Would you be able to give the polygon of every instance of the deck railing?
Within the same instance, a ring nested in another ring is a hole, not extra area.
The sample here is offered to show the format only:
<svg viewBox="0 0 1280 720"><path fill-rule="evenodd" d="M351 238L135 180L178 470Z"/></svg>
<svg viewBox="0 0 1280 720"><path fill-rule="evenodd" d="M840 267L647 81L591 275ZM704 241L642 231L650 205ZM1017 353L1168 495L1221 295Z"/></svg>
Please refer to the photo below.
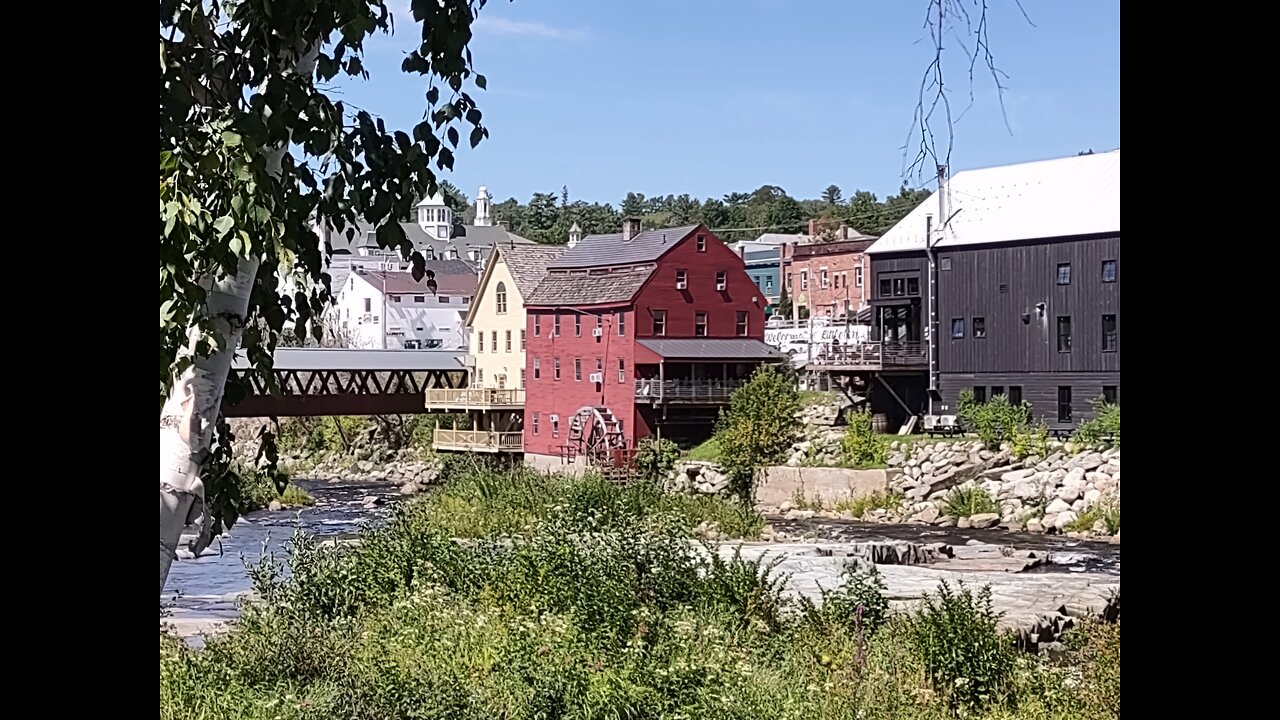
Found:
<svg viewBox="0 0 1280 720"><path fill-rule="evenodd" d="M426 391L426 406L463 407L511 406L523 406L525 401L525 390L521 389L461 388L456 389L440 388L433 388Z"/></svg>
<svg viewBox="0 0 1280 720"><path fill-rule="evenodd" d="M853 345L824 345L815 351L809 364L821 366L883 368L886 367L903 367L928 366L928 343L917 341L870 341Z"/></svg>
<svg viewBox="0 0 1280 720"><path fill-rule="evenodd" d="M435 428L433 436L433 443L436 449L486 452L521 452L523 448L523 432L503 432L479 430L460 430L444 428Z"/></svg>
<svg viewBox="0 0 1280 720"><path fill-rule="evenodd" d="M733 380L667 380L663 382L656 379L636 379L635 384L635 397L640 400L687 402L727 402L732 392L743 385L745 381Z"/></svg>

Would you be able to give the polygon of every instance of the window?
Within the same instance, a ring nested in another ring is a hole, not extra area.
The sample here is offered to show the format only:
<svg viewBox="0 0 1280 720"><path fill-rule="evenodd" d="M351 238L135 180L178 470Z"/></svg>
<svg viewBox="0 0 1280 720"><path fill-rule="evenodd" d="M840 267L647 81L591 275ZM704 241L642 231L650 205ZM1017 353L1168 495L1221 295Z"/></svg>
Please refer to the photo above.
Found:
<svg viewBox="0 0 1280 720"><path fill-rule="evenodd" d="M581 322L582 316L579 314L574 314L574 337L581 337Z"/></svg>
<svg viewBox="0 0 1280 720"><path fill-rule="evenodd" d="M484 335L483 331L476 332L477 340L477 353L484 353Z"/></svg>
<svg viewBox="0 0 1280 720"><path fill-rule="evenodd" d="M462 304L464 305L468 305L472 299L468 296L464 296L462 299ZM447 302L447 300L442 298L441 302Z"/></svg>
<svg viewBox="0 0 1280 720"><path fill-rule="evenodd" d="M863 287L863 267L856 267L854 271L855 275L855 287L859 288Z"/></svg>
<svg viewBox="0 0 1280 720"><path fill-rule="evenodd" d="M617 332L618 336L625 336L626 312L619 312L617 315Z"/></svg>
<svg viewBox="0 0 1280 720"><path fill-rule="evenodd" d="M532 415L532 434L536 435L539 433L540 417L540 413L534 412Z"/></svg>
<svg viewBox="0 0 1280 720"><path fill-rule="evenodd" d="M1103 392L1103 401L1108 404L1118 404L1118 386L1103 386L1102 390Z"/></svg>
<svg viewBox="0 0 1280 720"><path fill-rule="evenodd" d="M364 298L364 312L367 313L371 312L371 298Z"/></svg>
<svg viewBox="0 0 1280 720"><path fill-rule="evenodd" d="M496 330L491 331L491 346L494 353L498 352L498 334Z"/></svg>
<svg viewBox="0 0 1280 720"><path fill-rule="evenodd" d="M1069 285L1071 281L1071 267L1070 263L1061 263L1057 265L1056 283L1059 285Z"/></svg>
<svg viewBox="0 0 1280 720"><path fill-rule="evenodd" d="M940 258L939 264L940 270L944 271L948 271L952 270L952 258L949 256Z"/></svg>
<svg viewBox="0 0 1280 720"><path fill-rule="evenodd" d="M965 336L964 322L964 318L953 318L951 322L951 337L954 339L961 339Z"/></svg>
<svg viewBox="0 0 1280 720"><path fill-rule="evenodd" d="M985 317L974 317L972 320L972 330L973 338L978 339L983 339L986 337L985 326Z"/></svg>
<svg viewBox="0 0 1280 720"><path fill-rule="evenodd" d="M1117 260L1104 260L1102 263L1102 283L1111 283L1117 281Z"/></svg>
<svg viewBox="0 0 1280 720"><path fill-rule="evenodd" d="M1011 405L1018 406L1022 405L1022 390L1021 386L1009 386L1007 396Z"/></svg>
<svg viewBox="0 0 1280 720"><path fill-rule="evenodd" d="M574 381L581 381L582 377L582 369L581 358L574 358Z"/></svg>
<svg viewBox="0 0 1280 720"><path fill-rule="evenodd" d="M907 278L907 294L910 296L920 296L920 280L916 277Z"/></svg>
<svg viewBox="0 0 1280 720"><path fill-rule="evenodd" d="M596 360L596 372L603 373L603 359L598 357Z"/></svg>
<svg viewBox="0 0 1280 720"><path fill-rule="evenodd" d="M559 437L559 419L557 415L553 415L551 419L552 437Z"/></svg>
<svg viewBox="0 0 1280 720"><path fill-rule="evenodd" d="M595 328L602 336L603 332L602 330L603 316L601 315L596 315L595 320ZM596 341L599 342L599 340Z"/></svg>
<svg viewBox="0 0 1280 720"><path fill-rule="evenodd" d="M483 387L484 378L484 374L483 369L477 369L477 384Z"/></svg>
<svg viewBox="0 0 1280 720"><path fill-rule="evenodd" d="M1073 422L1072 409L1072 388L1069 386L1059 386L1057 389L1057 418L1059 423L1069 423Z"/></svg>
<svg viewBox="0 0 1280 720"><path fill-rule="evenodd" d="M707 314L704 312L695 312L695 337L707 337Z"/></svg>
<svg viewBox="0 0 1280 720"><path fill-rule="evenodd" d="M553 361L553 379L557 381L561 379L561 367L560 358L556 357Z"/></svg>
<svg viewBox="0 0 1280 720"><path fill-rule="evenodd" d="M718 271L716 274L716 281L717 287L724 286L727 284L727 276L726 272L722 271ZM759 283L757 277L757 286Z"/></svg>
<svg viewBox="0 0 1280 720"><path fill-rule="evenodd" d="M541 315L534 315L533 320L533 333L535 337L541 337Z"/></svg>
<svg viewBox="0 0 1280 720"><path fill-rule="evenodd" d="M881 278L879 282L878 296L883 297L887 297L891 296L891 279Z"/></svg>
<svg viewBox="0 0 1280 720"><path fill-rule="evenodd" d="M801 290L803 291L808 289L808 270L801 270Z"/></svg>
<svg viewBox="0 0 1280 720"><path fill-rule="evenodd" d="M1104 314L1102 317L1102 352L1118 352L1118 329L1117 316L1114 314Z"/></svg>
<svg viewBox="0 0 1280 720"><path fill-rule="evenodd" d="M991 386L991 397L994 399L996 396L1005 395L1005 391L1003 386Z"/></svg>
<svg viewBox="0 0 1280 720"><path fill-rule="evenodd" d="M511 353L512 349L512 330L505 330L505 352Z"/></svg>
<svg viewBox="0 0 1280 720"><path fill-rule="evenodd" d="M438 302L440 304L450 304L451 300L450 296L437 296Z"/></svg>
<svg viewBox="0 0 1280 720"><path fill-rule="evenodd" d="M520 331L520 349L522 352L526 350L526 330L522 329Z"/></svg>
<svg viewBox="0 0 1280 720"><path fill-rule="evenodd" d="M767 292L772 292L773 288L773 283L771 277L765 277L765 286L764 290Z"/></svg>
<svg viewBox="0 0 1280 720"><path fill-rule="evenodd" d="M526 380L526 369L522 367L520 370L520 388L525 388Z"/></svg>
<svg viewBox="0 0 1280 720"><path fill-rule="evenodd" d="M906 292L906 287L905 278L894 278L892 281L893 291L893 295L897 297L905 296Z"/></svg>
<svg viewBox="0 0 1280 720"><path fill-rule="evenodd" d="M437 237L442 238L446 238L450 235L450 230L449 226L445 225L437 225Z"/></svg>
<svg viewBox="0 0 1280 720"><path fill-rule="evenodd" d="M655 336L665 336L665 332L666 310L653 310L653 329L652 334Z"/></svg>
<svg viewBox="0 0 1280 720"><path fill-rule="evenodd" d="M745 311L737 311L736 316L736 335L739 337L746 337L748 334L748 313Z"/></svg>
<svg viewBox="0 0 1280 720"><path fill-rule="evenodd" d="M414 295L413 298L413 302L418 303L425 303L425 295Z"/></svg>
<svg viewBox="0 0 1280 720"><path fill-rule="evenodd" d="M626 379L625 363L625 359L620 358L618 361L618 383L625 383Z"/></svg>
<svg viewBox="0 0 1280 720"><path fill-rule="evenodd" d="M974 401L980 404L987 402L986 387L984 386L975 386L973 389Z"/></svg>
<svg viewBox="0 0 1280 720"><path fill-rule="evenodd" d="M687 271L683 270L675 270L675 280L678 286L682 285L687 284Z"/></svg>
<svg viewBox="0 0 1280 720"><path fill-rule="evenodd" d="M1071 318L1068 316L1059 316L1057 319L1057 350L1061 353L1069 353L1071 350Z"/></svg>
<svg viewBox="0 0 1280 720"><path fill-rule="evenodd" d="M505 285L503 282L499 282L496 287L496 291L495 295L496 301L496 312L499 314L505 314L507 311L507 293Z"/></svg>
<svg viewBox="0 0 1280 720"><path fill-rule="evenodd" d="M561 334L561 329L560 316L557 312L553 317L553 330L552 337L559 337Z"/></svg>
<svg viewBox="0 0 1280 720"><path fill-rule="evenodd" d="M540 358L534 358L532 362L533 372L533 379L540 379Z"/></svg>
<svg viewBox="0 0 1280 720"><path fill-rule="evenodd" d="M706 252L706 236L699 234L696 239L696 248L697 252Z"/></svg>
<svg viewBox="0 0 1280 720"><path fill-rule="evenodd" d="M825 269L820 270L820 287L824 289L828 288L830 284L828 275L828 271Z"/></svg>
<svg viewBox="0 0 1280 720"><path fill-rule="evenodd" d="M788 273L786 279L786 286L789 291L793 290L794 286L794 273Z"/></svg>

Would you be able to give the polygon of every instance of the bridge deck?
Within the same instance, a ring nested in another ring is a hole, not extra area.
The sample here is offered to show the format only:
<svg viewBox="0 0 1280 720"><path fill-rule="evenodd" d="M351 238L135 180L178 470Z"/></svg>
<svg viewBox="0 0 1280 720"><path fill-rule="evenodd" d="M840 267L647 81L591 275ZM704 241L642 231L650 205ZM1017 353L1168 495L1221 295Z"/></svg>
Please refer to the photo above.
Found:
<svg viewBox="0 0 1280 720"><path fill-rule="evenodd" d="M274 369L279 370L331 371L369 371L374 372L403 371L454 370L463 369L464 351L418 350L381 350L314 348L277 348L274 354ZM245 369L249 367L247 356L238 352L233 365L233 369Z"/></svg>

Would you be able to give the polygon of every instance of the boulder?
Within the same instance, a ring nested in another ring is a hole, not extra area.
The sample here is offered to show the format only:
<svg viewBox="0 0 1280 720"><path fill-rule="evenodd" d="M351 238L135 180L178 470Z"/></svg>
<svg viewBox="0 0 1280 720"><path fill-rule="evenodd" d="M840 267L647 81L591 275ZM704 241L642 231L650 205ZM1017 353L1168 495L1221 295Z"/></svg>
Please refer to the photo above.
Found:
<svg viewBox="0 0 1280 720"><path fill-rule="evenodd" d="M1033 533L1042 533L1046 530L1039 520L1035 520L1033 519L1027 523L1026 528L1027 531Z"/></svg>
<svg viewBox="0 0 1280 720"><path fill-rule="evenodd" d="M956 527L960 529L966 529L971 527L970 517L962 517L957 519L956 520Z"/></svg>
<svg viewBox="0 0 1280 720"><path fill-rule="evenodd" d="M999 523L1001 519L999 514L995 513L981 513L969 517L968 520L971 527L979 529L984 529L993 527Z"/></svg>
<svg viewBox="0 0 1280 720"><path fill-rule="evenodd" d="M1027 468L1003 473L999 479L1004 483L1011 485L1018 482L1031 478L1037 474L1035 468Z"/></svg>
<svg viewBox="0 0 1280 720"><path fill-rule="evenodd" d="M1071 510L1070 504L1060 499L1055 499L1046 507L1046 514L1056 514Z"/></svg>
<svg viewBox="0 0 1280 720"><path fill-rule="evenodd" d="M929 504L914 515L914 518L926 523L933 523L939 517L940 513L937 507L932 504Z"/></svg>
<svg viewBox="0 0 1280 720"><path fill-rule="evenodd" d="M1073 510L1068 510L1058 514L1054 522L1054 527L1061 531L1077 519L1077 515Z"/></svg>

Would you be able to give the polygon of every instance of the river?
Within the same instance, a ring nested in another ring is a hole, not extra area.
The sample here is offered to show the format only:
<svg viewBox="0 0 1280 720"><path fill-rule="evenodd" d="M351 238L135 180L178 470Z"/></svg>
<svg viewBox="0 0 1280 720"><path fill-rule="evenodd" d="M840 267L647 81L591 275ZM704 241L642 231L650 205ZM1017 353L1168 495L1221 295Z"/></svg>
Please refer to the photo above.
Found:
<svg viewBox="0 0 1280 720"><path fill-rule="evenodd" d="M237 522L230 534L216 541L203 557L175 562L161 601L172 613L163 621L174 625L180 634L188 636L236 617L237 599L251 588L245 565L254 563L270 553L283 558L288 541L298 529L316 536L339 536L356 534L362 523L384 519L395 503L403 499L396 485L383 482L331 482L301 479L296 483L314 496L317 504L307 508L254 512ZM770 517L772 526L796 538L812 532L816 539L832 541L905 540L930 543L943 542L955 545L989 543L1047 552L1049 561L1033 572L1084 572L1120 575L1120 546L1063 537L998 531L903 525L890 526L831 519L786 520ZM365 504L369 495L380 499L372 508Z"/></svg>

